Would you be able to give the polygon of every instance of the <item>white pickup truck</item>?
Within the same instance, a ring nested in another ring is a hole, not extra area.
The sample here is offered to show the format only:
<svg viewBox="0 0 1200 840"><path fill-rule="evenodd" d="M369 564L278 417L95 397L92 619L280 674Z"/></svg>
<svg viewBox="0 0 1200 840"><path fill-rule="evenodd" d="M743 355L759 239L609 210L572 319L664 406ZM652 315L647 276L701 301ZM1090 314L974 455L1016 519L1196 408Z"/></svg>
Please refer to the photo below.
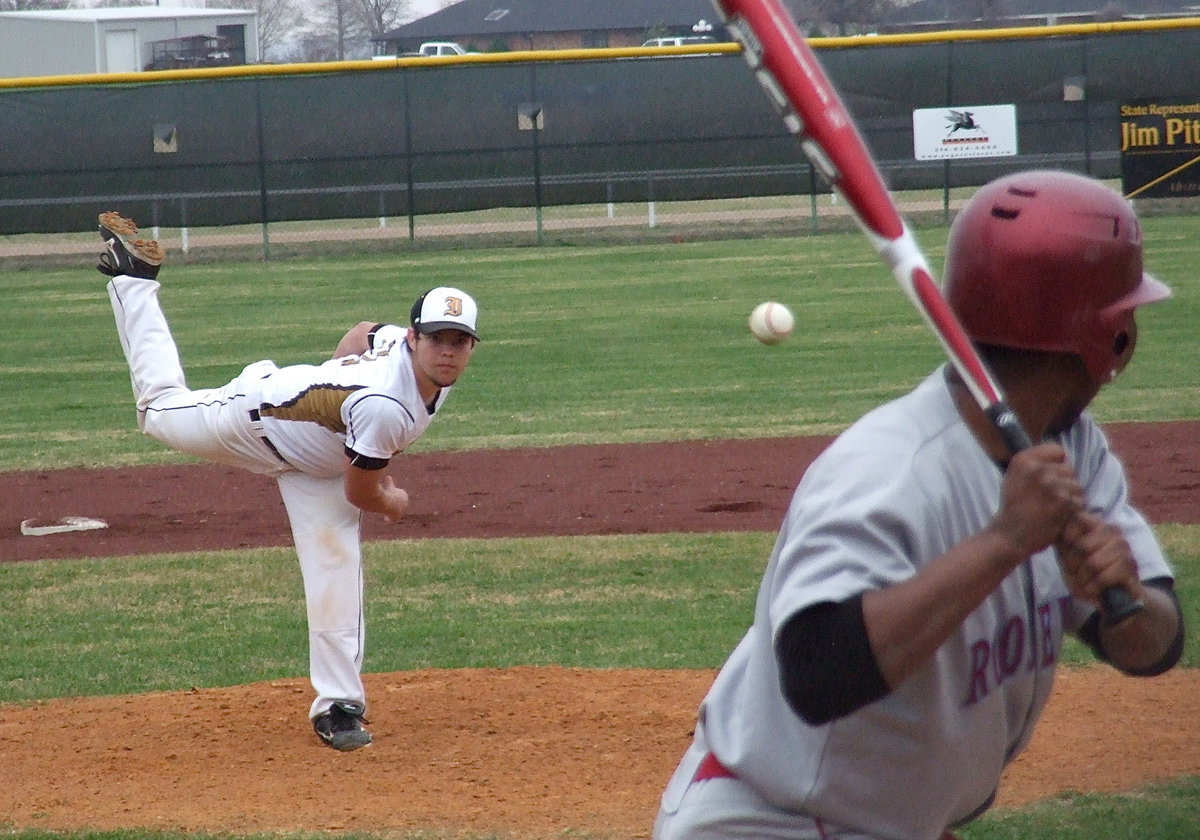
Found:
<svg viewBox="0 0 1200 840"><path fill-rule="evenodd" d="M418 50L413 53L406 53L405 55L428 57L462 55L466 55L467 51L461 44L454 42L426 42L421 44Z"/></svg>
<svg viewBox="0 0 1200 840"><path fill-rule="evenodd" d="M398 54L376 54L371 57L381 60L393 59L401 57L431 57L467 55L468 51L459 43L444 41L423 42L417 51Z"/></svg>

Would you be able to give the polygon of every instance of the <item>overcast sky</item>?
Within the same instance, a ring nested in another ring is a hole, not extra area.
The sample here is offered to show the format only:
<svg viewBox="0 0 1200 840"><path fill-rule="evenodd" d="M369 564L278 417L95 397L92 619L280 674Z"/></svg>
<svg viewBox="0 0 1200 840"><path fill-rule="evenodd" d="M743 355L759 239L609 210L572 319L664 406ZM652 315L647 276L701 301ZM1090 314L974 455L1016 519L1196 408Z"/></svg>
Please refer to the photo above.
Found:
<svg viewBox="0 0 1200 840"><path fill-rule="evenodd" d="M441 7L439 0L411 0L410 5L410 9L414 19L426 16L431 13L440 9Z"/></svg>

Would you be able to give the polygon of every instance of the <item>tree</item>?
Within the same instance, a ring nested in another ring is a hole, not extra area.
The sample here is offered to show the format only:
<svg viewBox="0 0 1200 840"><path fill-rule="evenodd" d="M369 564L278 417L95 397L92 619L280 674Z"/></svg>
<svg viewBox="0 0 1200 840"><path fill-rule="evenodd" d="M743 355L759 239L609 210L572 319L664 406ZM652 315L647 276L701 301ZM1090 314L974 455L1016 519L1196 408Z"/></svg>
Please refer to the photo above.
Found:
<svg viewBox="0 0 1200 840"><path fill-rule="evenodd" d="M287 61L328 61L367 57L371 54L370 40L389 31L408 19L412 0L313 0L307 18L311 23L293 39Z"/></svg>
<svg viewBox="0 0 1200 840"><path fill-rule="evenodd" d="M337 49L336 38L328 33L303 32L291 40L290 44L283 56L283 61L290 63L325 62L337 60Z"/></svg>
<svg viewBox="0 0 1200 840"><path fill-rule="evenodd" d="M306 60L343 60L356 57L367 57L369 53L368 43L370 30L365 23L359 0L316 0L309 19L314 23L305 33L306 37L300 40L311 48L320 45L321 52L333 52L330 59L310 58Z"/></svg>
<svg viewBox="0 0 1200 840"><path fill-rule="evenodd" d="M0 0L0 11L22 11L45 10L64 9L70 7L70 0Z"/></svg>
<svg viewBox="0 0 1200 840"><path fill-rule="evenodd" d="M894 0L785 0L786 5L798 21L812 23L829 34L843 35L858 34L872 31L887 9L896 4Z"/></svg>
<svg viewBox="0 0 1200 840"><path fill-rule="evenodd" d="M410 6L410 0L356 0L356 6L362 22L372 37L379 37L409 18Z"/></svg>

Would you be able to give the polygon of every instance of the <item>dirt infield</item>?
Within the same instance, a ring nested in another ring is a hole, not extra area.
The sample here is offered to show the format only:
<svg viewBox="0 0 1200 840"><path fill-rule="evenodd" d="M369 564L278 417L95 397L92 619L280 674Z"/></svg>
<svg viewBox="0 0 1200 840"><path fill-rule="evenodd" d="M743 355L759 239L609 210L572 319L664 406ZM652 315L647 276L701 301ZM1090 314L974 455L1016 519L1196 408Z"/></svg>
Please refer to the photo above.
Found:
<svg viewBox="0 0 1200 840"><path fill-rule="evenodd" d="M648 837L661 788L688 740L696 705L713 677L710 671L599 671L557 667L367 674L376 745L353 754L338 754L316 743L305 718L310 690L302 678L229 688L0 706L0 819L5 825L60 829L174 828L212 832L445 830L547 838L572 829L617 838ZM367 538L775 530L802 469L828 441L821 439L777 439L407 455L394 464L398 480L413 496L412 515L398 527L369 521ZM0 558L11 561L289 544L286 520L271 481L218 467L180 466L127 470L0 474ZM1066 790L1121 790L1152 780L1200 772L1200 672L1177 672L1155 680L1126 680L1103 668L1063 672L1034 745L1007 773L999 804L1018 804ZM1108 430L1132 477L1135 500L1154 522L1199 522L1200 423L1116 425ZM109 529L29 538L18 531L22 519L50 520L68 514L104 518Z"/></svg>
<svg viewBox="0 0 1200 840"><path fill-rule="evenodd" d="M366 539L580 535L589 534L776 530L800 475L829 438L779 438L646 444L584 446L405 455L393 461L392 473L413 499L404 521L393 526L378 517L367 517L364 529ZM272 480L223 466L189 465L103 471L78 470L0 473L0 559L17 560L185 551L291 544L284 509ZM1199 522L1200 421L1165 424L1115 424L1106 430L1129 471L1135 501L1156 522ZM53 519L73 515L103 518L111 526L105 530L31 538L20 535L19 524L25 518Z"/></svg>

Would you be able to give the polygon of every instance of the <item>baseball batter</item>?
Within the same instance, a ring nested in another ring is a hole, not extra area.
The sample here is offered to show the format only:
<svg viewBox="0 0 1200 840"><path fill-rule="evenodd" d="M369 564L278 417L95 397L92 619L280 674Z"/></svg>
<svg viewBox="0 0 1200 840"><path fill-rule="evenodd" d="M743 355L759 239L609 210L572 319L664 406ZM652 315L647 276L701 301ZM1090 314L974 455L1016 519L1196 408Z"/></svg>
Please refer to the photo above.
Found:
<svg viewBox="0 0 1200 840"><path fill-rule="evenodd" d="M156 242L139 239L137 225L111 211L98 217L105 248L98 269L110 277L108 288L121 345L129 365L141 430L176 450L214 462L235 465L276 479L291 525L307 602L311 678L316 694L309 713L318 736L335 749L349 751L371 744L372 737L364 725L367 702L361 676L365 636L360 521L364 510L397 521L405 512L409 497L385 471L390 459L417 440L443 405L453 385L467 367L477 342L477 303L463 291L447 287L432 288L415 301L408 328L362 321L343 336L332 359L322 364L278 367L271 361L252 362L231 382L218 388L194 389L187 386L177 349L159 303L157 275L165 254Z"/></svg>
<svg viewBox="0 0 1200 840"><path fill-rule="evenodd" d="M1099 390L1127 365L1136 343L1135 307L1169 296L1168 288L1143 273L1141 231L1126 201L1096 181L1067 173L1035 172L1006 177L981 189L956 218L950 236L946 269L946 296L1007 393L1010 403L1038 445L1012 457L951 367L937 370L910 393L860 418L813 463L796 489L759 591L753 624L720 671L700 708L694 739L662 795L656 840L747 837L876 840L934 840L990 807L1004 768L1027 744L1048 697L1066 633L1076 634L1101 658L1129 675L1156 675L1174 666L1183 650L1183 627L1170 567L1147 521L1131 506L1124 470L1086 408ZM1121 585L1145 605L1140 612L1113 627L1097 608L1102 590Z"/></svg>

